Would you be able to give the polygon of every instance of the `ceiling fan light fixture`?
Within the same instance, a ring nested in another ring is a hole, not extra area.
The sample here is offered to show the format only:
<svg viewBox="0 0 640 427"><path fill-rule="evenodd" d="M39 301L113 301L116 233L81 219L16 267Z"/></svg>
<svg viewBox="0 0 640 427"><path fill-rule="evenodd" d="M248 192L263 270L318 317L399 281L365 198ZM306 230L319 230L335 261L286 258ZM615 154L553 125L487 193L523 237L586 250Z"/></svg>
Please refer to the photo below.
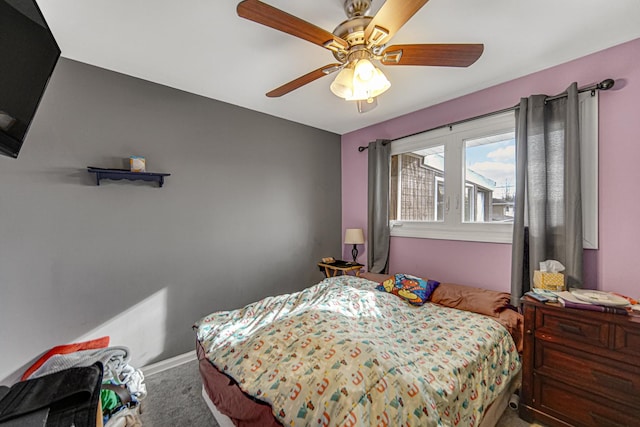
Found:
<svg viewBox="0 0 640 427"><path fill-rule="evenodd" d="M374 93L376 94L373 96L377 96L383 93L390 88L391 84L384 74L379 68L375 68L374 75L371 84Z"/></svg>
<svg viewBox="0 0 640 427"><path fill-rule="evenodd" d="M391 84L381 70L373 65L368 59L361 59L350 63L340 71L330 86L331 91L337 96L348 101L363 101L372 102L373 99L383 93L390 88Z"/></svg>
<svg viewBox="0 0 640 427"><path fill-rule="evenodd" d="M382 71L376 67L374 67L369 80L364 81L354 74L353 83L353 95L345 99L350 100L366 100L368 101L380 95L390 88L391 84L390 83Z"/></svg>
<svg viewBox="0 0 640 427"><path fill-rule="evenodd" d="M330 86L330 90L337 96L345 99L349 98L353 96L353 87L354 71L352 67L346 66L340 71Z"/></svg>
<svg viewBox="0 0 640 427"><path fill-rule="evenodd" d="M368 59L360 59L355 63L354 74L354 78L357 79L364 84L364 83L368 82L373 78L375 74L376 68Z"/></svg>

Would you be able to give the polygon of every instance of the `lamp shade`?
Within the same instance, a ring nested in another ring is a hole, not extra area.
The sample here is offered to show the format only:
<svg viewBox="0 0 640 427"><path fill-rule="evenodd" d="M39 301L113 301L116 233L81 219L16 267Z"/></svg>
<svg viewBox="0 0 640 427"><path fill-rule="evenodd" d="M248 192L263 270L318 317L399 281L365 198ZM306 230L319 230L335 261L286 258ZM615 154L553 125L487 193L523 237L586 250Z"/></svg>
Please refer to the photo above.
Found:
<svg viewBox="0 0 640 427"><path fill-rule="evenodd" d="M344 244L363 244L365 243L363 231L363 230L359 228L357 229L347 229L346 228Z"/></svg>
<svg viewBox="0 0 640 427"><path fill-rule="evenodd" d="M354 78L356 78L362 82L367 82L371 80L374 76L376 69L372 63L367 59L360 59L355 63L354 70Z"/></svg>
<svg viewBox="0 0 640 427"><path fill-rule="evenodd" d="M367 101L371 103L372 99L380 95L390 88L391 84L381 70L373 65L368 59L361 59L349 63L340 71L330 86L331 91L337 96L343 98L348 101Z"/></svg>
<svg viewBox="0 0 640 427"><path fill-rule="evenodd" d="M353 97L353 82L354 70L348 66L340 71L330 86L330 90L337 96L343 98L349 98Z"/></svg>

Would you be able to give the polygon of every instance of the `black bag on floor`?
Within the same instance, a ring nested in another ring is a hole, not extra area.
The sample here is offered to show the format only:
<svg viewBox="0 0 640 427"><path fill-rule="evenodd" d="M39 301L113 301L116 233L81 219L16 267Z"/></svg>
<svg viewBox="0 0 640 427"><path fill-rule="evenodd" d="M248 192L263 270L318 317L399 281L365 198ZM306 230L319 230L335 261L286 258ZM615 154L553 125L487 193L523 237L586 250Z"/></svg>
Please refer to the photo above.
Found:
<svg viewBox="0 0 640 427"><path fill-rule="evenodd" d="M17 383L7 390L0 390L0 427L11 426L26 426L35 425L51 427L68 427L72 425L76 427L96 427L97 416L101 418L101 414L97 414L100 400L100 392L103 373L102 363L97 363L91 366L71 368L37 378Z"/></svg>

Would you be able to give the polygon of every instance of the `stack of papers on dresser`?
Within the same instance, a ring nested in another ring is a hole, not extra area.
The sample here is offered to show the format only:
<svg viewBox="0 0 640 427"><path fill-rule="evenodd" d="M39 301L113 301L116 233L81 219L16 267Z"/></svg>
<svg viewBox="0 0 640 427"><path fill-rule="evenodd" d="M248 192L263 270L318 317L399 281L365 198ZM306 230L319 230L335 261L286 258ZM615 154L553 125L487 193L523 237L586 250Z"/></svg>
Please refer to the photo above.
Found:
<svg viewBox="0 0 640 427"><path fill-rule="evenodd" d="M564 307L571 308L602 312L606 312L618 314L628 314L626 307L630 306L629 302L613 294L598 291L576 290L571 291L554 292L557 296L559 301Z"/></svg>

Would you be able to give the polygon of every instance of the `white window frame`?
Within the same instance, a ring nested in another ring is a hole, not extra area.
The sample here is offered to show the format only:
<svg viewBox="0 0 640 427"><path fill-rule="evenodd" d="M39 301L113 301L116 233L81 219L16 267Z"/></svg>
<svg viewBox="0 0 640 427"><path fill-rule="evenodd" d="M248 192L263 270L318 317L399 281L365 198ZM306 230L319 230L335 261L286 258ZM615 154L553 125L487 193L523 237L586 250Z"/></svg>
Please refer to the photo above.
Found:
<svg viewBox="0 0 640 427"><path fill-rule="evenodd" d="M484 222L485 218L486 192L482 191L477 191L474 200L475 204L476 204L475 208L476 212L475 219L480 222Z"/></svg>
<svg viewBox="0 0 640 427"><path fill-rule="evenodd" d="M470 190L469 197L469 222L475 222L476 202L476 198L475 200L476 192L476 185L465 182L464 187L463 201L466 196L468 191ZM463 218L465 214L463 206L463 213Z"/></svg>
<svg viewBox="0 0 640 427"><path fill-rule="evenodd" d="M510 111L451 126L440 128L392 141L391 146L391 155L396 155L445 144L445 208L444 221L425 222L396 220L390 222L390 235L394 237L408 237L500 243L512 243L513 225L509 223L475 222L464 222L462 213L464 196L464 140L515 130L515 113ZM585 92L579 94L581 146L581 171L583 211L584 249L598 249L598 91L593 93Z"/></svg>
<svg viewBox="0 0 640 427"><path fill-rule="evenodd" d="M438 216L439 194L438 188L441 183L444 187L444 177L435 176L434 179L434 218L435 218L434 222L438 222ZM446 198L444 199L442 203L443 203L443 213L446 208ZM446 193L446 188L445 191Z"/></svg>

